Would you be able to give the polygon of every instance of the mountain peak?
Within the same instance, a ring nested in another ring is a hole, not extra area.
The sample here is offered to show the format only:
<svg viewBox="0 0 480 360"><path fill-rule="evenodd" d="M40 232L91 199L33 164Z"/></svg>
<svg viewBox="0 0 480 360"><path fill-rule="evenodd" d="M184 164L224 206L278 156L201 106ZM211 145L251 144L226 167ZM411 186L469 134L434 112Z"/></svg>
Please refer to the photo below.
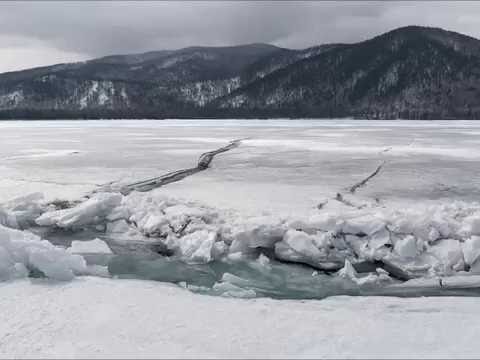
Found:
<svg viewBox="0 0 480 360"><path fill-rule="evenodd" d="M446 39L450 39L470 41L478 41L478 39L467 35L437 27L431 27L415 25L407 25L409 26L400 27L392 30L376 37L376 38L396 36L417 36L421 35L431 39L435 39L438 40L442 38Z"/></svg>

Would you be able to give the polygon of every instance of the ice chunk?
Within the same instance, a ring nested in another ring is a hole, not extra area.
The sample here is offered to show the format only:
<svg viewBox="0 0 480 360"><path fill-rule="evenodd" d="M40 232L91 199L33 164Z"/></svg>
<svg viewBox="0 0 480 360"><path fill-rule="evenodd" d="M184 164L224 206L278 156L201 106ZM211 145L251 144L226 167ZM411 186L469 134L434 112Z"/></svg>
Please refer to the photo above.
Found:
<svg viewBox="0 0 480 360"><path fill-rule="evenodd" d="M195 262L206 263L212 261L212 249L214 245L217 238L217 233L203 230L186 235L181 238L176 239L176 245L179 252L181 256L190 261Z"/></svg>
<svg viewBox="0 0 480 360"><path fill-rule="evenodd" d="M66 249L71 253L78 254L112 254L112 252L108 245L103 241L97 238L90 241L73 241L70 248Z"/></svg>
<svg viewBox="0 0 480 360"><path fill-rule="evenodd" d="M372 235L369 239L369 246L370 248L375 250L380 248L388 244L391 244L389 232L385 229L387 228L382 228L382 229Z"/></svg>
<svg viewBox="0 0 480 360"><path fill-rule="evenodd" d="M152 234L156 232L163 233L167 233L170 231L169 226L169 221L165 215L157 214L153 214L146 216L143 220L139 225L139 226L145 234Z"/></svg>
<svg viewBox="0 0 480 360"><path fill-rule="evenodd" d="M50 226L55 225L64 228L79 227L87 225L93 225L97 224L106 218L112 211L115 207L119 206L122 200L122 195L111 193L98 193L93 197L71 209L58 210L45 213L36 220L36 224L43 226Z"/></svg>
<svg viewBox="0 0 480 360"><path fill-rule="evenodd" d="M313 214L308 220L308 224L315 229L318 230L328 231L336 233L336 232L340 231L343 225L343 220L338 215L330 214Z"/></svg>
<svg viewBox="0 0 480 360"><path fill-rule="evenodd" d="M430 247L429 252L435 256L438 260L438 264L437 267L440 267L445 273L449 273L453 271L459 271L464 269L464 263L463 252L459 241L452 239L446 239L436 243Z"/></svg>
<svg viewBox="0 0 480 360"><path fill-rule="evenodd" d="M472 265L479 258L480 254L480 236L472 236L466 240L462 245L462 248L464 256L465 261L467 264Z"/></svg>
<svg viewBox="0 0 480 360"><path fill-rule="evenodd" d="M285 235L283 241L291 248L298 253L303 254L308 257L313 258L320 257L322 254L319 249L315 245L315 239L313 236L309 235L304 232L295 230L289 230Z"/></svg>
<svg viewBox="0 0 480 360"><path fill-rule="evenodd" d="M3 205L5 209L11 212L25 212L36 213L42 210L43 206L42 204L44 197L42 193L33 193L25 196L19 197L11 200Z"/></svg>
<svg viewBox="0 0 480 360"><path fill-rule="evenodd" d="M436 228L432 227L429 232L428 234L428 238L429 242L433 242L440 238L441 234L440 233Z"/></svg>
<svg viewBox="0 0 480 360"><path fill-rule="evenodd" d="M465 219L463 225L463 229L461 229L467 233L467 234L476 235L480 235L480 215L473 215L466 218Z"/></svg>
<svg viewBox="0 0 480 360"><path fill-rule="evenodd" d="M394 211L389 217L390 226L392 231L404 234L411 234L417 238L431 243L437 240L441 237L445 238L451 236L456 231L460 224L457 222L456 218L461 210L452 205L452 208L440 206L423 208L414 206L400 211Z"/></svg>
<svg viewBox="0 0 480 360"><path fill-rule="evenodd" d="M125 206L118 206L113 208L111 212L106 216L106 220L110 222L112 222L119 221L123 219L127 219L130 217L130 213L129 209Z"/></svg>
<svg viewBox="0 0 480 360"><path fill-rule="evenodd" d="M324 234L323 236L327 237L328 235L329 242L328 240L328 244L334 247L335 249L340 250L346 250L348 249L348 245L346 242L344 237L342 236L333 236L333 234L329 232L329 233Z"/></svg>
<svg viewBox="0 0 480 360"><path fill-rule="evenodd" d="M221 258L228 253L228 245L226 244L222 241L216 241L213 246L212 251L212 258L215 259L219 259Z"/></svg>
<svg viewBox="0 0 480 360"><path fill-rule="evenodd" d="M346 259L345 262L344 267L338 271L338 276L351 280L355 280L357 277L357 273L356 271L348 259Z"/></svg>
<svg viewBox="0 0 480 360"><path fill-rule="evenodd" d="M480 274L480 259L477 259L474 263L470 265L470 270L469 272L473 274Z"/></svg>
<svg viewBox="0 0 480 360"><path fill-rule="evenodd" d="M379 283L383 283L390 282L392 281L391 277L387 274L381 273L380 274L376 273L370 273L366 276L355 279L356 283L361 286L378 284Z"/></svg>
<svg viewBox="0 0 480 360"><path fill-rule="evenodd" d="M179 200L171 199L164 196L155 194L143 195L133 193L124 198L123 205L127 208L130 215L128 219L137 229L140 232L150 237L158 237L165 238L169 236L173 242L175 237L180 237L186 234L202 230L216 231L218 227L210 225L216 221L217 211L204 206L190 202L186 203Z"/></svg>
<svg viewBox="0 0 480 360"><path fill-rule="evenodd" d="M23 197L16 198L2 205L0 209L0 225L18 229L25 228L35 223L35 219L45 211L46 206L42 204L43 198L43 194L39 193L34 193Z"/></svg>
<svg viewBox="0 0 480 360"><path fill-rule="evenodd" d="M227 255L228 260L235 261L241 261L243 258L244 257L242 253L240 252L232 252Z"/></svg>
<svg viewBox="0 0 480 360"><path fill-rule="evenodd" d="M387 274L389 273L382 269L376 269L376 273L370 273L365 276L359 276L355 269L352 265L346 258L344 267L338 271L337 275L341 277L352 281L361 286L372 284L376 284L382 282L388 282L392 281L391 277Z"/></svg>
<svg viewBox="0 0 480 360"><path fill-rule="evenodd" d="M8 226L8 215L5 211L0 208L0 226Z"/></svg>
<svg viewBox="0 0 480 360"><path fill-rule="evenodd" d="M112 277L108 270L108 266L96 265L88 265L86 271L81 274L83 275L87 275L101 277L108 278Z"/></svg>
<svg viewBox="0 0 480 360"><path fill-rule="evenodd" d="M256 297L256 292L251 289L245 289L229 282L218 282L220 283L215 283L213 287L212 286L213 291L223 297L228 297L243 298L247 299Z"/></svg>
<svg viewBox="0 0 480 360"><path fill-rule="evenodd" d="M265 248L273 248L275 243L282 240L282 238L286 230L286 227L282 221L278 219L266 216L264 217L257 217L245 219L244 223L238 226L233 226L232 233L233 241L230 250L232 252L247 252L251 249L262 247Z"/></svg>
<svg viewBox="0 0 480 360"><path fill-rule="evenodd" d="M306 233L302 231L294 230L288 230L285 234L283 239L281 243L276 244L275 249L276 254L280 256L280 258L284 259L288 259L291 254L295 254L295 261L299 260L298 256L310 259L320 258L323 254L314 244L314 238Z"/></svg>
<svg viewBox="0 0 480 360"><path fill-rule="evenodd" d="M264 254L260 254L257 260L260 265L267 267L270 265L270 259L266 256Z"/></svg>
<svg viewBox="0 0 480 360"><path fill-rule="evenodd" d="M10 229L0 226L0 279L5 280L17 277L24 277L28 275L29 271L34 270L39 271L48 277L57 280L71 280L76 274L80 274L86 270L86 262L81 256L68 253L65 249L57 247L47 241L43 240L29 232Z"/></svg>
<svg viewBox="0 0 480 360"><path fill-rule="evenodd" d="M249 280L243 278L238 276L227 272L223 274L221 280L223 282L228 282L237 285L241 286L245 286L250 284Z"/></svg>
<svg viewBox="0 0 480 360"><path fill-rule="evenodd" d="M398 239L395 243L394 247L395 251L400 257L407 258L414 258L417 254L417 243L415 237L411 235L408 235L402 239Z"/></svg>
<svg viewBox="0 0 480 360"><path fill-rule="evenodd" d="M353 234L359 234L372 235L377 232L385 228L385 222L378 218L371 215L367 215L365 216L357 217L352 219L348 219L343 226L342 229L344 233Z"/></svg>
<svg viewBox="0 0 480 360"><path fill-rule="evenodd" d="M214 292L218 293L222 296L227 297L250 298L256 297L256 292L250 287L253 287L254 283L248 279L243 278L227 272L222 275L221 281L214 284L213 288Z"/></svg>
<svg viewBox="0 0 480 360"><path fill-rule="evenodd" d="M348 246L353 250L356 255L362 258L366 258L365 257L370 255L370 252L368 248L368 241L369 240L364 237L360 237L353 235L345 235L345 241Z"/></svg>
<svg viewBox="0 0 480 360"><path fill-rule="evenodd" d="M275 256L279 259L293 262L297 262L306 264L326 270L338 270L342 265L345 259L345 253L332 248L332 252L325 248L318 248L317 245L319 241L316 235L310 235L304 232L290 229L285 235L282 241L275 244Z"/></svg>
<svg viewBox="0 0 480 360"><path fill-rule="evenodd" d="M125 233L131 230L131 229L128 223L124 220L118 220L116 221L107 223L106 232L112 234L118 234Z"/></svg>

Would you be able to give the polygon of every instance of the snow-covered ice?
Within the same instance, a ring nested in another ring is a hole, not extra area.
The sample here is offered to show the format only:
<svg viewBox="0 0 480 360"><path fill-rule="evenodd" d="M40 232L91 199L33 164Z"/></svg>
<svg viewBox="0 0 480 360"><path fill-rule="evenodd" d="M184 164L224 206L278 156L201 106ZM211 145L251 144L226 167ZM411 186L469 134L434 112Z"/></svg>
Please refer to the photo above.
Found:
<svg viewBox="0 0 480 360"><path fill-rule="evenodd" d="M460 147L473 154L477 143L471 141L475 136L465 131L469 126L475 130L477 123L439 122L434 129L431 123L393 122L280 122L215 123L199 121L187 129L182 122L95 122L41 122L29 127L22 123L3 123L9 153L16 151L8 135L17 140L19 130L32 139L31 148L17 148L18 153L49 153L62 154L57 143L44 140L42 135L51 132L73 137L79 147L78 154L94 154L88 164L97 166L97 178L90 178L94 173L87 165L87 160L59 160L55 166L39 157L21 158L6 157L5 174L23 172L22 180L33 167L41 174L55 178L59 169L62 178L30 182L43 192L12 199L10 191L3 191L2 224L12 228L35 232L35 227L63 229L74 233L87 230L117 247L126 242L154 242L165 253L173 254L190 263L207 263L220 260L236 253L247 256L261 255L264 250L272 252L277 259L306 264L322 269L341 269L346 262L386 261L414 276L447 276L459 272L475 272L477 268L480 206L475 197L461 182L464 178L458 175L448 180L441 173L455 166L457 174L471 169L458 160L448 161L451 156L435 149L451 149L454 156ZM133 193L127 196L100 191L101 177L112 176L104 184L139 179L146 166L150 169L149 177L164 170L177 170L181 165L196 162L187 154L158 153L158 145L171 148L219 144L234 138L246 138L240 147L215 158L211 169L149 193ZM408 182L418 180L418 159L425 155L424 146L431 150L421 167L422 171L435 173L439 180L456 182L441 195L419 192ZM349 187L368 175L372 168L361 169L365 161L384 161L385 168L366 186L359 188L355 194L348 194ZM412 172L392 181L388 171L406 165ZM97 148L98 138L105 139L117 152L106 155L102 148ZM89 191L80 191L71 185L74 181L90 187ZM446 139L452 136L464 141L449 147ZM336 142L340 133L349 137L349 144ZM132 173L116 179L114 173L128 169ZM270 171L268 178L258 172L260 168ZM67 247L75 240L72 234ZM116 171L101 170L108 166ZM265 185L272 191L265 194ZM350 171L343 175L338 171Z"/></svg>
<svg viewBox="0 0 480 360"><path fill-rule="evenodd" d="M337 294L360 295L479 295L480 289L480 182L476 175L480 145L480 124L474 122L290 121L111 121L0 122L1 177L0 182L0 279L9 280L0 287L18 298L37 289L41 293L50 289L48 296L57 297L79 312L95 303L95 297L112 290L112 308L107 311L104 306L93 311L120 317L107 326L119 328L126 324L124 336L134 336L135 328L128 315L120 314L132 304L122 294L131 288L144 306L154 288L162 293L151 298L161 302L165 292L172 301L233 305L253 320L252 309L259 304L279 310L270 314L272 321L286 321L281 309L300 307L336 309L334 315L345 320L339 329L317 330L314 320L331 322L331 318L288 319L303 324L297 338L282 347L258 343L254 332L229 350L217 339L229 332L220 326L205 351L198 349L197 339L186 342L187 330L162 339L164 354L218 356L271 356L280 355L315 356L320 354L390 356L470 355L480 350L467 341L459 349L449 345L437 321L428 322L408 306L420 306L419 314L445 314L443 305L465 304L473 330L477 325L472 299L453 298L404 300L388 298L333 298L319 302L279 302L265 299L243 300L254 297L286 299L322 298ZM79 342L73 345L61 339L53 343L41 337L37 351L14 335L14 345L0 343L1 355L90 355L129 354L128 341L106 336L96 343L87 334L90 325L81 317L72 319L71 335L78 335ZM208 170L147 193L133 192L125 196L115 191L115 187L196 165L199 153L221 147L234 139L244 139L239 147L217 156ZM365 338L352 339L354 328L360 326L352 314L370 305L379 307L380 315L366 312L381 319L378 330L372 325L369 339L379 345L361 351ZM403 318L411 317L418 336L433 336L429 347L405 334L386 325L398 308ZM151 356L159 348L147 343L159 333L148 327L143 338L134 337L131 355ZM140 278L174 283L185 289L139 280L102 279L98 277ZM25 277L71 280L61 285L37 278L32 285ZM27 319L16 313L9 324L21 327ZM381 170L363 186L353 188L382 164ZM50 313L37 320L53 324L59 321ZM457 323L464 314L458 309L447 314ZM30 311L35 311L34 299L22 301ZM217 299L191 294L184 289L203 294L220 295ZM109 354L106 345L124 343ZM280 328L263 339L278 339ZM177 335L184 340L185 347L176 348ZM415 279L402 283L399 279L406 274ZM387 342L387 334L402 334ZM52 334L58 335L57 325L52 325ZM81 293L95 294L90 300Z"/></svg>
<svg viewBox="0 0 480 360"><path fill-rule="evenodd" d="M477 358L479 353L478 336L480 329L480 304L477 298L425 298L407 299L387 297L333 297L320 301L300 301L261 299L238 299L195 295L177 287L147 281L102 279L86 277L67 283L52 285L43 280L0 283L0 339L0 358L261 358Z"/></svg>

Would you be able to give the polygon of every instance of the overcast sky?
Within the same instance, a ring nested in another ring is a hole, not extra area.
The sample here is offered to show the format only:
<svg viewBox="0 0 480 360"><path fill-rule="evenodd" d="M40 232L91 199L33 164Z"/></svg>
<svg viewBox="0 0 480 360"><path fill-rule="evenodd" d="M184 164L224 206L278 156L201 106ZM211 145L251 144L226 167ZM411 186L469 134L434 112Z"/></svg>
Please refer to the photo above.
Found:
<svg viewBox="0 0 480 360"><path fill-rule="evenodd" d="M480 38L480 1L424 2L406 1L300 2L221 1L121 2L80 1L46 2L35 1L25 2L14 2L0 1L0 72L62 62L79 61L104 55L130 53L164 49L174 49L194 45L232 45L259 42L269 43L285 47L300 48L331 42L354 42L365 39L400 26L411 25L426 25L446 28Z"/></svg>

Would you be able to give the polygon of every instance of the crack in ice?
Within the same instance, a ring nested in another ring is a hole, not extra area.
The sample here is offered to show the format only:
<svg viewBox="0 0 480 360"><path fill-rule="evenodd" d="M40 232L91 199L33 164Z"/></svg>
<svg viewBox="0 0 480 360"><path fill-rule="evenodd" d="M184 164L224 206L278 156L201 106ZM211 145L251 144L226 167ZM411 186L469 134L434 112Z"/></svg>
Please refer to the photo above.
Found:
<svg viewBox="0 0 480 360"><path fill-rule="evenodd" d="M132 191L143 192L147 192L174 182L177 182L187 177L208 169L215 156L222 153L229 151L239 146L243 139L238 139L230 142L229 144L218 149L206 152L200 155L196 167L174 171L160 176L122 186L119 191L124 195L129 195ZM104 191L110 191L113 183L109 183L95 192Z"/></svg>

